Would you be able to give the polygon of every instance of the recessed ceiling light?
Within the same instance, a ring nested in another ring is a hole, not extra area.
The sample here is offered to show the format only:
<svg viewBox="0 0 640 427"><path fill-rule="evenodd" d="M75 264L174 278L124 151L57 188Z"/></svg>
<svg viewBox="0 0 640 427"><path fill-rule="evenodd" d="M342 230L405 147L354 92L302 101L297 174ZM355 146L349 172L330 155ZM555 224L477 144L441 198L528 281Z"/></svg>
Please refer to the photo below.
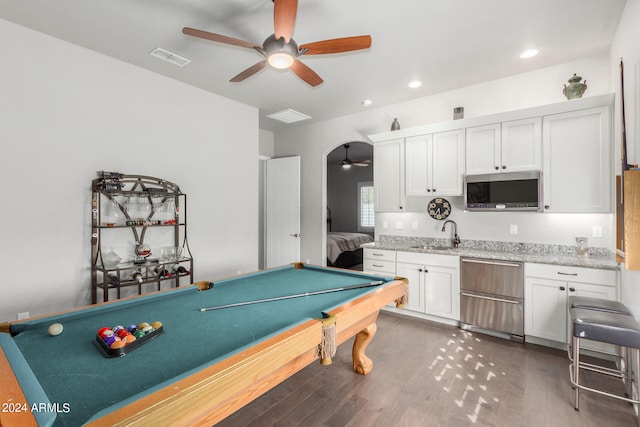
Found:
<svg viewBox="0 0 640 427"><path fill-rule="evenodd" d="M410 88L417 88L423 85L421 81L413 81L408 84L409 89Z"/></svg>
<svg viewBox="0 0 640 427"><path fill-rule="evenodd" d="M364 107L368 107L372 105L372 101L370 99L366 99L362 101L361 100L361 105Z"/></svg>
<svg viewBox="0 0 640 427"><path fill-rule="evenodd" d="M533 48L532 49L528 49L524 50L519 53L519 58L524 59L530 58L535 56L539 53L539 49Z"/></svg>

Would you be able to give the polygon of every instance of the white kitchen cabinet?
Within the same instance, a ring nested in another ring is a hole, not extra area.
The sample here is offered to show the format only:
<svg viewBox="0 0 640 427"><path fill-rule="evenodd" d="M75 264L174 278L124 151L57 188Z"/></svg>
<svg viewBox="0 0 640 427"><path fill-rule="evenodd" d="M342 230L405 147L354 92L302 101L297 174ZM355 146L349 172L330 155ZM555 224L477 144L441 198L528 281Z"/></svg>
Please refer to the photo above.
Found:
<svg viewBox="0 0 640 427"><path fill-rule="evenodd" d="M363 271L375 274L380 274L395 275L396 269L396 252L393 250L387 250L368 248L363 248Z"/></svg>
<svg viewBox="0 0 640 427"><path fill-rule="evenodd" d="M572 296L585 296L613 300L617 300L617 272L613 270L607 270L526 263L525 268L525 336L530 336L567 344L568 337L568 322L567 297Z"/></svg>
<svg viewBox="0 0 640 427"><path fill-rule="evenodd" d="M424 284L424 266L419 264L403 263L398 263L396 267L397 275L408 280L408 289L406 302L404 306L404 310L409 310L416 311L421 313L425 313Z"/></svg>
<svg viewBox="0 0 640 427"><path fill-rule="evenodd" d="M405 170L406 196L455 196L463 194L464 153L464 130L460 129L452 131L443 132L406 138L405 143Z"/></svg>
<svg viewBox="0 0 640 427"><path fill-rule="evenodd" d="M374 145L374 203L376 212L403 212L405 192L404 187L404 138L379 142Z"/></svg>
<svg viewBox="0 0 640 427"><path fill-rule="evenodd" d="M605 213L611 211L611 199L613 182L611 160L611 110L608 106L545 116L543 120L543 150L544 154L543 171L545 211L554 212Z"/></svg>
<svg viewBox="0 0 640 427"><path fill-rule="evenodd" d="M459 257L433 254L426 254L398 251L396 270L398 276L404 277L409 280L408 304L404 305L406 309L420 312L429 315L459 321L460 317L459 300L460 300Z"/></svg>
<svg viewBox="0 0 640 427"><path fill-rule="evenodd" d="M536 117L523 119L466 128L466 143L465 148L466 156L466 175L479 174L541 170L542 166L542 117Z"/></svg>

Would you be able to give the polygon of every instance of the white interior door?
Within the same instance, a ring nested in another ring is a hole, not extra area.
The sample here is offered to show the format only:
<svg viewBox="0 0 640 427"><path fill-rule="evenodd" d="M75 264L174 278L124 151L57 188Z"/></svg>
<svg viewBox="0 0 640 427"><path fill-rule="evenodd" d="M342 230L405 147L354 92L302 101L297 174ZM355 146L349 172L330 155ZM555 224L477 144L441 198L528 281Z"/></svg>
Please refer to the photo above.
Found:
<svg viewBox="0 0 640 427"><path fill-rule="evenodd" d="M266 161L265 172L266 189L265 194L265 242L266 268L284 265L299 261L300 257L300 156L270 159Z"/></svg>

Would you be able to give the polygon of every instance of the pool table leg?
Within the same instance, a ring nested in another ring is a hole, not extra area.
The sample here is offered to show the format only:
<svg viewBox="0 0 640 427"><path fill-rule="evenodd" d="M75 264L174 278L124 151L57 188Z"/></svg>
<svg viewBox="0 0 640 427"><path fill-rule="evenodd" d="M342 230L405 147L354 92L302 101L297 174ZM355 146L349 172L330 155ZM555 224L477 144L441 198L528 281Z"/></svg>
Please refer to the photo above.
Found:
<svg viewBox="0 0 640 427"><path fill-rule="evenodd" d="M361 331L356 335L352 350L353 368L356 373L363 375L367 375L372 370L373 364L372 360L365 355L365 350L373 338L377 330L377 324L374 322Z"/></svg>

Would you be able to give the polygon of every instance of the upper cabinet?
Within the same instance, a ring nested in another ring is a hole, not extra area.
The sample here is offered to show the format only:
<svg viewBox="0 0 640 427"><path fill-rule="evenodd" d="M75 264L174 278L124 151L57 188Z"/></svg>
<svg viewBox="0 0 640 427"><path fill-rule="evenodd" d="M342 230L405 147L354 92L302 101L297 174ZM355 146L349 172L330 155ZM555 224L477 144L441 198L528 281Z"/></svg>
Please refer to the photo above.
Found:
<svg viewBox="0 0 640 427"><path fill-rule="evenodd" d="M374 177L376 212L402 212L405 208L405 197L458 196L463 195L463 179L465 175L542 170L545 212L590 213L611 213L613 188L612 141L611 119L614 95L607 94L485 116L462 119L377 134L368 136L374 144Z"/></svg>
<svg viewBox="0 0 640 427"><path fill-rule="evenodd" d="M405 139L405 168L406 196L454 196L463 194L462 186L464 169L464 129L412 137Z"/></svg>
<svg viewBox="0 0 640 427"><path fill-rule="evenodd" d="M542 170L542 117L529 118L466 128L466 175L537 170Z"/></svg>
<svg viewBox="0 0 640 427"><path fill-rule="evenodd" d="M398 139L376 143L374 146L374 198L375 210L378 212L402 212L404 208L404 139Z"/></svg>
<svg viewBox="0 0 640 427"><path fill-rule="evenodd" d="M607 213L611 211L611 190L613 183L611 157L611 110L609 106L593 108L546 116L543 120L543 146L545 155L543 169L545 211L553 212Z"/></svg>

